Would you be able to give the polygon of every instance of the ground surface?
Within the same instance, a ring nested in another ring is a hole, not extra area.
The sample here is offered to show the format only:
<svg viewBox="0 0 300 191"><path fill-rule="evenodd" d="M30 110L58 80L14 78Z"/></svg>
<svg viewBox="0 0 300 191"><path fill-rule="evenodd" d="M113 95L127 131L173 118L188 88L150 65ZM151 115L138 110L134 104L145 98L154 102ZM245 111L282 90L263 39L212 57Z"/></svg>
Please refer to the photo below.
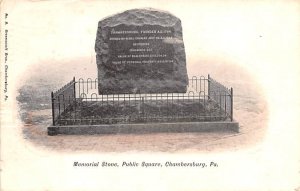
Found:
<svg viewBox="0 0 300 191"><path fill-rule="evenodd" d="M267 126L267 115L268 117L267 105L261 90L256 81L246 72L242 69L232 65L225 64L223 65L209 63L211 64L191 65L193 69L189 74L190 78L193 74L199 75L197 71L201 71L202 74L210 73L212 77L224 84L234 88L234 119L240 123L240 133L228 132L179 133L160 133L132 135L124 135L120 134L114 135L69 135L47 136L47 128L52 122L51 114L50 95L51 91L58 88L65 82L70 81L72 72L61 72L68 75L63 78L59 78L53 71L51 74L51 68L43 71L40 67L37 67L37 73L33 72L34 75L26 80L26 84L19 89L19 95L17 98L20 108L20 118L23 123L23 137L35 146L50 150L80 152L84 151L99 152L133 152L137 151L164 152L208 152L231 151L238 150L258 144L263 140ZM72 62L74 68L81 68L82 60L77 65ZM79 73L75 69L73 73Z"/></svg>
<svg viewBox="0 0 300 191"><path fill-rule="evenodd" d="M156 100L150 100L142 101L138 100L124 101L77 101L77 103L70 104L66 110L62 113L57 121L57 125L93 125L104 124L127 123L142 123L165 122L182 122L205 121L221 121L230 120L224 110L220 108L216 102L212 100L184 99L186 100L165 100L160 99ZM75 120L73 119L85 119L83 120Z"/></svg>

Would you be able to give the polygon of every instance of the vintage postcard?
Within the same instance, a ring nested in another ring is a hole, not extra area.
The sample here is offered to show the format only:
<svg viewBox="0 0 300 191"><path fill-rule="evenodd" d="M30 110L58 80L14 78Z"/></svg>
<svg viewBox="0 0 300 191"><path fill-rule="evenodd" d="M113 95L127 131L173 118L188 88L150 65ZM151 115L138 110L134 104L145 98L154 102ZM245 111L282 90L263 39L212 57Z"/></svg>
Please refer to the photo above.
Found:
<svg viewBox="0 0 300 191"><path fill-rule="evenodd" d="M283 190L300 191L300 22L300 3L296 1L195 1L191 0L183 1L140 1L136 0L116 1L109 0L23 1L1 0L1 109L1 163L0 190L47 190L51 191L86 190L170 190L174 191L223 190Z"/></svg>

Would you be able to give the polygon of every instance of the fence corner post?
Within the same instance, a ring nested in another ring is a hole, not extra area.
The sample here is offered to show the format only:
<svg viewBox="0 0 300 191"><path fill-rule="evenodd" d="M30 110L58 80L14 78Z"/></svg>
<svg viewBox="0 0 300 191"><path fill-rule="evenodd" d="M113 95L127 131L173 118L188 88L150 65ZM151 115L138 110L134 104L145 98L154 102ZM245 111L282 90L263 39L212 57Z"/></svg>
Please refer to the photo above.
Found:
<svg viewBox="0 0 300 191"><path fill-rule="evenodd" d="M232 86L230 90L231 96L231 121L233 121L233 90Z"/></svg>
<svg viewBox="0 0 300 191"><path fill-rule="evenodd" d="M72 103L74 107L74 123L76 123L76 103L77 105L76 98L76 86L75 75L73 78L73 87L74 91L73 94L74 92L73 99L73 103Z"/></svg>
<svg viewBox="0 0 300 191"><path fill-rule="evenodd" d="M208 74L208 99L210 99L210 74ZM204 97L204 99L205 99L205 98Z"/></svg>
<svg viewBox="0 0 300 191"><path fill-rule="evenodd" d="M76 86L75 83L76 85L75 76L73 77L73 81L74 95L74 100L76 97L76 88L75 90Z"/></svg>
<svg viewBox="0 0 300 191"><path fill-rule="evenodd" d="M55 113L54 108L54 99L55 101L54 96L53 90L51 93L51 97L52 109L52 123L54 127L55 125L55 114L54 111Z"/></svg>

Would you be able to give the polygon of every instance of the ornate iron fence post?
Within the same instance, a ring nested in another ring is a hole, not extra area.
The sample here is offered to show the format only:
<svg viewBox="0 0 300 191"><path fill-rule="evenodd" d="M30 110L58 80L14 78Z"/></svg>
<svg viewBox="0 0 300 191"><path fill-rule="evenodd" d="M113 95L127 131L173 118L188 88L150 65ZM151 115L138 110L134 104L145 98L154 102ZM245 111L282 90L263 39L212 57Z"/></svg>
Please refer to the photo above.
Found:
<svg viewBox="0 0 300 191"><path fill-rule="evenodd" d="M54 102L55 99L54 98L54 93L52 92L51 91L51 95L52 109L52 123L54 127L55 125L55 113L54 108L55 110L54 105L55 107Z"/></svg>
<svg viewBox="0 0 300 191"><path fill-rule="evenodd" d="M232 86L230 90L231 94L231 121L233 121L233 90Z"/></svg>

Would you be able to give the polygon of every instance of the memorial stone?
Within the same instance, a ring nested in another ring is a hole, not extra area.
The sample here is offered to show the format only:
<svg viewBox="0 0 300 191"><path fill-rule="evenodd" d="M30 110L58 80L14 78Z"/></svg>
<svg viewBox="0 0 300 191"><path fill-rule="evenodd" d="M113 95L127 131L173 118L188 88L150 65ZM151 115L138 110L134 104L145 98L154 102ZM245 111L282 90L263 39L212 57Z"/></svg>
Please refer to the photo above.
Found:
<svg viewBox="0 0 300 191"><path fill-rule="evenodd" d="M188 81L186 66L186 59L183 40L181 23L180 19L168 13L151 9L133 9L107 18L100 21L99 20L95 46L98 74L98 84L99 94L145 93L182 93L186 92Z"/></svg>

